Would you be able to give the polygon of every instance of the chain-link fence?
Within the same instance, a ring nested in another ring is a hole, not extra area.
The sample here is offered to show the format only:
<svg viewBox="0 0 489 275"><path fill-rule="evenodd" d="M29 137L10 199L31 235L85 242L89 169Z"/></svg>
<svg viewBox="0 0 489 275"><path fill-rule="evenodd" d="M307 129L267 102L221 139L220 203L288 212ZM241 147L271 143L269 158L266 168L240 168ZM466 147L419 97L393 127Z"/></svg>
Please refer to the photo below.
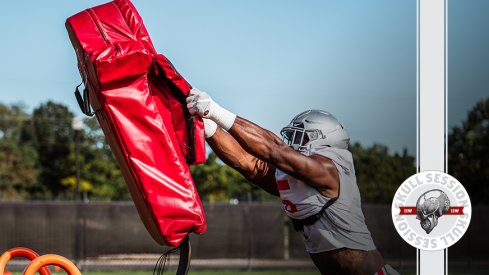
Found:
<svg viewBox="0 0 489 275"><path fill-rule="evenodd" d="M155 243L145 229L132 202L90 203L58 202L0 202L0 252L19 246L31 248L40 254L55 253L74 260L82 270L152 270L160 255L167 251L170 247L163 247ZM191 234L192 258L192 269L216 269L223 268L227 269L306 268L314 268L305 251L300 234L292 229L279 203L259 203L255 202L235 205L220 203L203 203L209 229L202 235ZM415 270L416 251L401 239L393 227L390 212L390 205L364 205L364 211L367 223L378 248L390 264L398 268ZM465 237L449 251L450 259L455 259L458 265L469 266L485 264L488 254L483 241L489 224L479 216L488 210L488 206L475 206L473 213L472 223ZM9 265L10 269L23 269L26 265L26 261L14 260ZM178 262L177 255L170 256L169 267L175 266Z"/></svg>

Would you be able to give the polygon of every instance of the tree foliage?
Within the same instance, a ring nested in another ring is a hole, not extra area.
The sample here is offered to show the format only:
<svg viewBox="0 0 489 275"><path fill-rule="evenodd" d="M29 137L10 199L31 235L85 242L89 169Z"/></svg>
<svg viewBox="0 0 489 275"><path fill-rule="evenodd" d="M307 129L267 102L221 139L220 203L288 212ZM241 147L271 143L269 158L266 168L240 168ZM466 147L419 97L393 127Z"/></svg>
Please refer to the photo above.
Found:
<svg viewBox="0 0 489 275"><path fill-rule="evenodd" d="M61 180L73 174L73 164L70 160L69 156L73 145L73 130L71 125L74 115L70 112L66 106L49 101L42 104L34 110L31 118L24 123L22 129L22 133L20 142L24 146L30 146L34 147L38 156L39 172L39 181L40 185L36 191L32 194L34 198L41 198L46 196L49 198L61 198L68 196L66 186L61 184Z"/></svg>
<svg viewBox="0 0 489 275"><path fill-rule="evenodd" d="M364 202L390 203L395 194L396 190L403 181L416 172L414 161L414 157L410 156L405 149L402 154L395 153L391 155L386 146L375 144L369 148L363 148L358 142L350 146L350 150L353 155L354 162L357 178L357 182Z"/></svg>
<svg viewBox="0 0 489 275"><path fill-rule="evenodd" d="M36 150L30 146L22 146L19 142L21 132L20 130L27 115L23 106L19 104L15 104L8 106L0 103L0 199L21 199L27 196L37 183L39 170L37 164L38 156Z"/></svg>
<svg viewBox="0 0 489 275"><path fill-rule="evenodd" d="M486 182L489 176L489 97L478 102L468 114L467 119L458 127L454 127L448 138L448 172L460 181L466 188L473 202L477 203L484 202L484 198L489 197L489 187Z"/></svg>
<svg viewBox="0 0 489 275"><path fill-rule="evenodd" d="M75 145L75 132L72 127L73 113L64 105L49 101L34 109L31 115L27 114L22 105L16 104L11 106L0 104L0 199L73 199L76 180ZM87 117L84 122L84 128L79 131L80 161L80 183L79 190L90 198L100 200L116 200L129 199L129 195L120 171L107 144L96 119Z"/></svg>
<svg viewBox="0 0 489 275"><path fill-rule="evenodd" d="M202 200L211 202L222 201L229 201L231 198L239 201L248 201L252 200L257 201L270 200L274 200L275 198L249 182L238 172L220 161L214 152L211 152L208 156L205 164L190 167L192 176Z"/></svg>
<svg viewBox="0 0 489 275"><path fill-rule="evenodd" d="M76 175L75 150L75 133L71 125L74 114L64 105L49 101L36 107L30 115L21 104L4 105L0 103L0 199L73 199ZM460 127L455 127L449 137L449 173L459 179L467 188L474 202L478 202L489 195L489 187L484 184L489 175L489 146L489 98L477 104ZM93 200L126 200L130 197L120 170L105 139L104 135L95 118L85 118L84 127L79 133L80 158L80 191ZM349 146L354 158L358 183L364 202L377 202L390 203L395 192L400 184L415 172L414 158L406 152L391 154L386 146L377 144L367 147L356 143ZM204 164L190 167L196 186L203 201L227 201L231 199L260 201L277 199L248 182L242 175L220 161L212 151Z"/></svg>
<svg viewBox="0 0 489 275"><path fill-rule="evenodd" d="M100 126L95 118L88 118L83 121L86 128L83 132L83 138L81 148L81 161L83 164L81 174L83 179L87 180L92 187L87 191L92 199L101 200L128 200L130 197L121 172L118 166L107 142Z"/></svg>
<svg viewBox="0 0 489 275"><path fill-rule="evenodd" d="M64 105L49 101L35 108L29 116L20 105L0 105L0 114L4 119L0 121L0 184L1 198L20 199L72 199L76 180L75 145L75 133L71 125L74 115ZM119 200L130 199L123 177L106 141L103 133L95 118L85 118L84 127L79 133L80 158L80 183L79 190L92 200ZM375 145L370 148L363 148L359 143L350 147L354 155L359 184L365 201L385 202L391 199L396 187L408 176L414 173L413 160L406 152L401 156L396 154L392 157L385 146ZM242 175L220 161L212 151L205 164L190 167L190 170L202 200L207 201L249 201L277 200L277 199L248 182Z"/></svg>

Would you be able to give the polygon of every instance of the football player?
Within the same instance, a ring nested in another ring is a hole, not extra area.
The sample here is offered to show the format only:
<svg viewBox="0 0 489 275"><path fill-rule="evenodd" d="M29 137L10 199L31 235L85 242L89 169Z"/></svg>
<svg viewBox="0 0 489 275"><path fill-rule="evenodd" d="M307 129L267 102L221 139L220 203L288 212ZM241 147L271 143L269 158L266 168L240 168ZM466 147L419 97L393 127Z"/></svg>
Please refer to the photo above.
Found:
<svg viewBox="0 0 489 275"><path fill-rule="evenodd" d="M272 195L280 196L285 212L291 219L295 229L302 232L306 249L315 265L322 274L399 274L389 266L385 264L381 254L377 251L369 231L365 223L361 205L360 193L357 185L352 156L348 150L349 136L343 125L330 113L318 110L309 110L298 115L285 127L281 131L282 139L271 132L223 108L211 99L207 93L192 88L187 101L187 107L192 115L196 114L204 118L206 141L222 161L242 174L250 181Z"/></svg>

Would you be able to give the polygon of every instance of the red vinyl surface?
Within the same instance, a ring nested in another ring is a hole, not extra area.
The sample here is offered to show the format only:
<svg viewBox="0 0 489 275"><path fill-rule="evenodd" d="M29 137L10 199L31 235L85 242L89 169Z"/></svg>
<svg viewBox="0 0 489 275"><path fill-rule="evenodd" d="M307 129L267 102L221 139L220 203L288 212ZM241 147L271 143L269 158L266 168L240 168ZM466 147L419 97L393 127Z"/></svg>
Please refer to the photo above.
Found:
<svg viewBox="0 0 489 275"><path fill-rule="evenodd" d="M206 230L205 215L187 163L193 164L205 162L205 145L202 120L197 117L191 117L185 106L185 98L191 87L175 69L165 56L156 52L140 17L133 5L128 0L117 0L85 10L67 19L66 26L77 56L80 74L89 93L90 103L121 168L128 187L143 222L155 241L163 245L178 246L189 232L202 233Z"/></svg>

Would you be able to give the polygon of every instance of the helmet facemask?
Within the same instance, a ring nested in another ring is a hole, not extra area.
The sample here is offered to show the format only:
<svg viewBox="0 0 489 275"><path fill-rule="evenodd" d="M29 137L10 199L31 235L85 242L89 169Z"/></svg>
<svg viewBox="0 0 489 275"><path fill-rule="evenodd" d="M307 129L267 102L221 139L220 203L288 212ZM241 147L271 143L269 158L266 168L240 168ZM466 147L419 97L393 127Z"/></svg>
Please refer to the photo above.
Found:
<svg viewBox="0 0 489 275"><path fill-rule="evenodd" d="M311 148L311 144L316 140L323 137L322 132L318 129L310 130L306 130L300 127L284 127L281 131L282 139L287 145L291 147L295 150L301 152L305 152Z"/></svg>

